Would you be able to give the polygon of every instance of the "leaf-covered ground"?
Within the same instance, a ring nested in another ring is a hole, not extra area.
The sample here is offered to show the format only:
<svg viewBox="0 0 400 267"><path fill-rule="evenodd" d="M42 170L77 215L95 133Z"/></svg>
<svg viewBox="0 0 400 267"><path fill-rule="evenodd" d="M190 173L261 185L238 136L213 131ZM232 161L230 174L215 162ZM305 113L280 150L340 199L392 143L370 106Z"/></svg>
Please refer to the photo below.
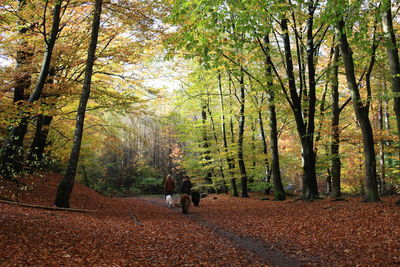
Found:
<svg viewBox="0 0 400 267"><path fill-rule="evenodd" d="M249 240L253 240L255 245L262 245L304 264L314 266L392 266L400 264L400 208L394 204L396 198L384 198L382 203L370 204L361 203L359 199L351 199L345 202L336 202L325 200L308 203L290 200L284 202L262 201L255 197L249 199L233 198L223 195L209 196L202 200L199 207L191 207L190 216L185 216L174 210L168 209L161 200L137 199L113 199L104 197L81 185L76 184L71 201L71 207L76 208L96 210L96 213L78 213L27 208L0 203L0 266L7 266L89 266L254 266L263 266L269 262L262 251L251 252ZM36 181L33 189L23 192L19 196L19 201L32 204L52 205L57 184L60 176L47 176L47 180ZM9 185L1 184L1 198L13 199L15 191ZM237 237L245 238L247 242L242 242ZM130 215L134 215L138 222L134 221Z"/></svg>

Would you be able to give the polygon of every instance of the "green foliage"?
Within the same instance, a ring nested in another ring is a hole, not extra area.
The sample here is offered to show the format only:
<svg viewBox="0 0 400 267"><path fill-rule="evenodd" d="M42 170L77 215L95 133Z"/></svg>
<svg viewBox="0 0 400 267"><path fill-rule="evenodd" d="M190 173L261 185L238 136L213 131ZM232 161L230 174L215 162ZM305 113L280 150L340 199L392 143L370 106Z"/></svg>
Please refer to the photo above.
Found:
<svg viewBox="0 0 400 267"><path fill-rule="evenodd" d="M108 21L102 25L91 96L88 106L78 177L79 181L105 194L162 193L162 181L167 173L191 175L199 190L221 192L230 186L230 179L240 177L237 165L240 75L243 71L246 96L245 109L244 158L251 191L261 192L272 185L265 182L266 158L271 162L269 133L268 90L274 90L278 121L280 162L284 182L301 184L301 148L290 106L282 89L288 83L279 22L285 16L288 20L297 90L303 93L302 106L307 107L307 69L304 65L307 53L306 25L309 4L318 2L315 11L313 32L318 48L315 52L317 106L325 102L324 110L317 112L315 124L321 133L321 138L315 145L318 177L325 177L331 164L330 147L331 138L330 119L331 113L330 50L336 41L333 29L338 20L343 17L346 23L346 33L353 51L357 78L363 77L370 58L372 33L376 22L377 39L381 38L381 12L378 1L291 1L219 0L172 1L118 1L104 11ZM49 23L40 23L51 20L51 11L43 14L44 2L36 0L28 1L25 9L19 9L17 1L5 0L0 6L0 57L6 59L6 65L0 64L0 143L7 139L9 127L14 126L26 115L35 116L39 114L53 115L54 119L51 126L43 162L24 162L24 164L63 172L69 156L73 132L73 125L79 98L89 30L91 6L81 2L64 4L63 31L59 35L52 63L55 69L54 83L45 84L43 101L30 105L23 102L15 104L11 101L16 78L27 72L35 82L42 57L43 37L40 32L49 32ZM354 121L354 113L346 107L342 111L340 124L343 191L354 194L360 191L359 175L362 171L361 137ZM386 48L380 43L376 56L377 66L372 73L372 95L370 117L377 118L378 101L385 102L390 112L393 99L396 95L388 90L391 77L387 69ZM380 139L385 141L385 178L388 183L399 184L398 141L394 130L395 117L389 113L387 129L382 131ZM151 88L149 80L157 84L161 69L163 53L183 64L172 70L180 88ZM272 78L266 75L264 36L270 34L270 50L276 73ZM344 103L349 96L341 64L339 69L340 103ZM263 119L268 147L267 157L262 150L262 141L257 117L259 110ZM15 59L20 52L32 52L32 59L22 66L17 66ZM30 126L23 147L30 147L34 128ZM363 80L359 79L361 94L366 95ZM205 178L212 173L212 184L205 184ZM19 33L25 27L32 27L25 36ZM226 149L223 142L223 125L227 141ZM177 147L180 152L174 157L172 150ZM164 40L166 52L159 45ZM323 90L327 90L326 98L322 99ZM172 26L166 33L161 32L168 26ZM304 108L303 114L306 119L308 109ZM21 152L19 156L26 157L27 151ZM230 158L235 167L227 164Z"/></svg>
<svg viewBox="0 0 400 267"><path fill-rule="evenodd" d="M133 192L143 194L162 194L163 192L163 179L161 178L148 177L146 178L141 178L137 179L135 183L130 189Z"/></svg>
<svg viewBox="0 0 400 267"><path fill-rule="evenodd" d="M270 183L263 181L254 181L256 182L249 183L249 191L252 192L257 192L264 193L266 189L267 190L272 188L272 183Z"/></svg>

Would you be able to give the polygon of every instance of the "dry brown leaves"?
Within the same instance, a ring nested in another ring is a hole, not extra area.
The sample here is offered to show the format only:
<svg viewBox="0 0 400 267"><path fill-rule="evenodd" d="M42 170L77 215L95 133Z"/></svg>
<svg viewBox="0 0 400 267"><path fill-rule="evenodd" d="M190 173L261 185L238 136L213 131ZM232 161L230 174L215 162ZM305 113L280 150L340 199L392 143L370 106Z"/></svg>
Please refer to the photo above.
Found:
<svg viewBox="0 0 400 267"><path fill-rule="evenodd" d="M238 248L232 243L220 237L212 231L197 224L186 217L163 206L152 205L137 199L112 199L104 197L81 185L76 184L71 198L71 208L96 209L97 213L77 213L26 208L4 204L0 204L0 266L58 266L62 265L71 266L183 266L260 266L264 265L261 259L254 255ZM32 191L23 193L20 197L19 201L32 204L51 205L54 198L56 187L60 176L47 176L47 181L35 182L38 184ZM130 214L134 215L140 224L135 223L131 218Z"/></svg>
<svg viewBox="0 0 400 267"><path fill-rule="evenodd" d="M266 201L261 201L255 198L247 199L219 196L216 200L210 198L203 202L201 208L196 211L201 217L243 236L253 236L261 239L283 252L300 260L305 264L324 266L392 266L400 264L400 208L393 203L399 198L391 197L384 198L382 203L362 203L360 199L351 199L345 202L335 202L328 199L308 203L290 200L282 202Z"/></svg>
<svg viewBox="0 0 400 267"><path fill-rule="evenodd" d="M138 199L112 199L104 197L81 185L76 184L71 201L71 207L76 208L97 210L96 213L75 213L59 211L50 211L0 204L0 266L38 266L42 265L55 266L176 266L180 265L193 266L260 266L264 264L258 256L238 248L230 241L223 238L210 229L200 225L194 220L168 209L164 206L153 205ZM382 203L369 204L363 203L358 199L350 199L346 202L336 202L325 200L308 203L290 200L282 202L262 201L255 197L247 199L218 195L216 200L212 195L202 200L199 207L191 207L191 213L202 219L241 236L254 237L299 260L305 264L324 266L367 266L400 265L400 208L394 205L396 198L384 198ZM32 180L33 190L20 194L19 201L32 204L52 205L58 181L62 177L47 174L46 179ZM4 192L4 183L0 197L12 198L13 189L7 184L8 192ZM128 214L133 214L142 225L135 223Z"/></svg>

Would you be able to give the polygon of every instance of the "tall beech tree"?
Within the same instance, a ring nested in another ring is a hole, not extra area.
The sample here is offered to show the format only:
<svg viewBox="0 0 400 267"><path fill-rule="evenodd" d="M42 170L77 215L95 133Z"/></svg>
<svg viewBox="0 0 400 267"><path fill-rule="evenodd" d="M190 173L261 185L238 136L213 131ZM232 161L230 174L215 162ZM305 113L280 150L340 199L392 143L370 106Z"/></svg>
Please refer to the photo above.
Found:
<svg viewBox="0 0 400 267"><path fill-rule="evenodd" d="M332 112L331 129L332 137L330 151L331 149L331 177L332 181L331 194L332 197L340 197L341 195L340 181L341 171L341 162L339 153L340 141L340 130L339 126L340 114L341 110L345 107L340 108L339 103L339 82L338 78L339 64L339 47L335 46L332 66L331 77L331 86L332 108Z"/></svg>
<svg viewBox="0 0 400 267"><path fill-rule="evenodd" d="M95 0L91 35L90 42L88 49L85 71L85 75L83 83L81 98L79 104L76 120L76 124L74 136L74 140L66 172L58 187L54 204L59 207L69 208L69 200L73 187L75 179L81 146L86 109L90 94L92 76L95 59L96 47L97 47L101 15L103 0Z"/></svg>
<svg viewBox="0 0 400 267"><path fill-rule="evenodd" d="M370 202L379 201L379 197L378 193L377 184L376 163L373 133L370 121L368 116L369 100L367 100L367 104L363 104L357 82L355 76L354 63L352 53L347 38L345 27L345 21L340 16L336 24L336 34L339 44L341 56L342 55L346 78L351 94L354 109L358 122L360 126L363 138L364 153L365 159L364 163L365 171L365 179L366 191L365 200Z"/></svg>
<svg viewBox="0 0 400 267"><path fill-rule="evenodd" d="M226 157L226 161L228 165L228 172L230 176L231 188L232 186L232 192L233 196L237 197L238 195L234 170L235 169L234 160L228 151L228 141L226 128L225 115L225 107L223 93L222 88L221 73L218 73L218 89L220 102L221 112L221 123L222 137L224 150Z"/></svg>
<svg viewBox="0 0 400 267"><path fill-rule="evenodd" d="M244 160L244 156L243 152L244 148L243 138L245 129L245 102L246 96L244 80L244 73L242 69L240 71L240 76L238 77L239 81L240 91L239 103L240 103L239 117L238 140L237 142L238 146L238 153L237 151L238 159L238 164L240 173L241 185L242 190L241 193L241 197L249 197L248 192L248 180L246 168Z"/></svg>
<svg viewBox="0 0 400 267"><path fill-rule="evenodd" d="M207 133L207 105L209 104L202 103L201 118L202 116L202 130L203 142L202 146L204 150L202 157L203 162L204 160L204 165L207 170L207 174L205 178L206 183L211 184L212 182L212 170L210 167L211 160L212 160L210 156L210 148L209 139Z"/></svg>
<svg viewBox="0 0 400 267"><path fill-rule="evenodd" d="M282 184L280 167L279 158L278 133L277 128L277 123L275 103L275 93L273 89L273 80L272 62L270 52L270 41L268 33L264 38L265 47L262 47L265 54L266 60L265 58L266 67L267 83L268 87L267 91L268 95L269 123L270 133L270 137L272 156L272 172L274 195L274 200L286 200L286 195Z"/></svg>
<svg viewBox="0 0 400 267"><path fill-rule="evenodd" d="M207 111L209 115L212 129L212 133L213 137L214 140L217 145L217 151L219 167L221 178L221 188L218 188L218 190L223 191L225 194L226 192L226 186L225 175L223 165L223 160L222 160L220 147L217 134L215 123L212 112L211 113L210 103L211 99L209 90L207 90Z"/></svg>
<svg viewBox="0 0 400 267"><path fill-rule="evenodd" d="M9 137L0 153L0 174L11 179L12 175L21 171L22 171L24 158L23 145L24 138L27 131L29 117L24 113L21 119L17 126L16 126L11 129ZM51 32L49 38L45 37L46 48L43 61L37 82L33 91L27 101L30 104L38 100L41 95L48 76L54 47L56 43L58 33L59 33L60 16L62 7L62 0L55 0L54 3ZM46 0L46 8L49 1Z"/></svg>
<svg viewBox="0 0 400 267"><path fill-rule="evenodd" d="M301 141L303 162L302 194L303 200L308 200L315 199L319 197L315 168L315 164L316 156L314 152L314 128L315 100L314 62L313 58L314 52L314 48L312 40L312 21L309 21L307 31L310 39L309 48L312 52L308 52L309 59L307 61L312 72L309 76L310 80L309 97L309 103L306 114L308 114L307 124L303 117L302 111L304 111L302 108L301 97L298 93L295 78L291 48L288 25L288 21L285 16L280 22L283 38L286 67L286 71L288 79L288 85L290 96L290 101L288 98L296 123L297 131Z"/></svg>

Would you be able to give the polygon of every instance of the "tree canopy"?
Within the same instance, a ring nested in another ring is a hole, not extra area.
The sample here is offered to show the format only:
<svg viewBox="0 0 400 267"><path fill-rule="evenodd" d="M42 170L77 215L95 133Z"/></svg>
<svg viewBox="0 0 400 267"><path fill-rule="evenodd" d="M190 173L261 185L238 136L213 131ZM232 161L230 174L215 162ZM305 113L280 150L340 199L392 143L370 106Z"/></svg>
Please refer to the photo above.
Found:
<svg viewBox="0 0 400 267"><path fill-rule="evenodd" d="M180 182L183 175L192 176L196 190L223 193L247 197L249 192L273 192L276 200L285 200L285 189L300 194L303 200L314 200L326 195L337 198L343 193L363 195L366 201L378 201L380 195L396 191L399 185L400 148L399 143L400 112L399 108L400 66L398 54L399 1L322 1L314 0L264 1L198 0L132 1L122 0L104 1L99 22L97 45L90 53L96 1L66 0L4 0L0 5L0 162L0 172L3 179L21 183L25 173L47 168L63 174L72 158L76 161L74 175L81 182L105 194L121 194L161 193L164 176L171 174ZM83 84L91 90L86 104L78 109ZM84 134L76 154L69 152L77 141L76 130L79 126ZM93 69L88 73L88 56L92 52ZM82 118L80 126L74 122Z"/></svg>

